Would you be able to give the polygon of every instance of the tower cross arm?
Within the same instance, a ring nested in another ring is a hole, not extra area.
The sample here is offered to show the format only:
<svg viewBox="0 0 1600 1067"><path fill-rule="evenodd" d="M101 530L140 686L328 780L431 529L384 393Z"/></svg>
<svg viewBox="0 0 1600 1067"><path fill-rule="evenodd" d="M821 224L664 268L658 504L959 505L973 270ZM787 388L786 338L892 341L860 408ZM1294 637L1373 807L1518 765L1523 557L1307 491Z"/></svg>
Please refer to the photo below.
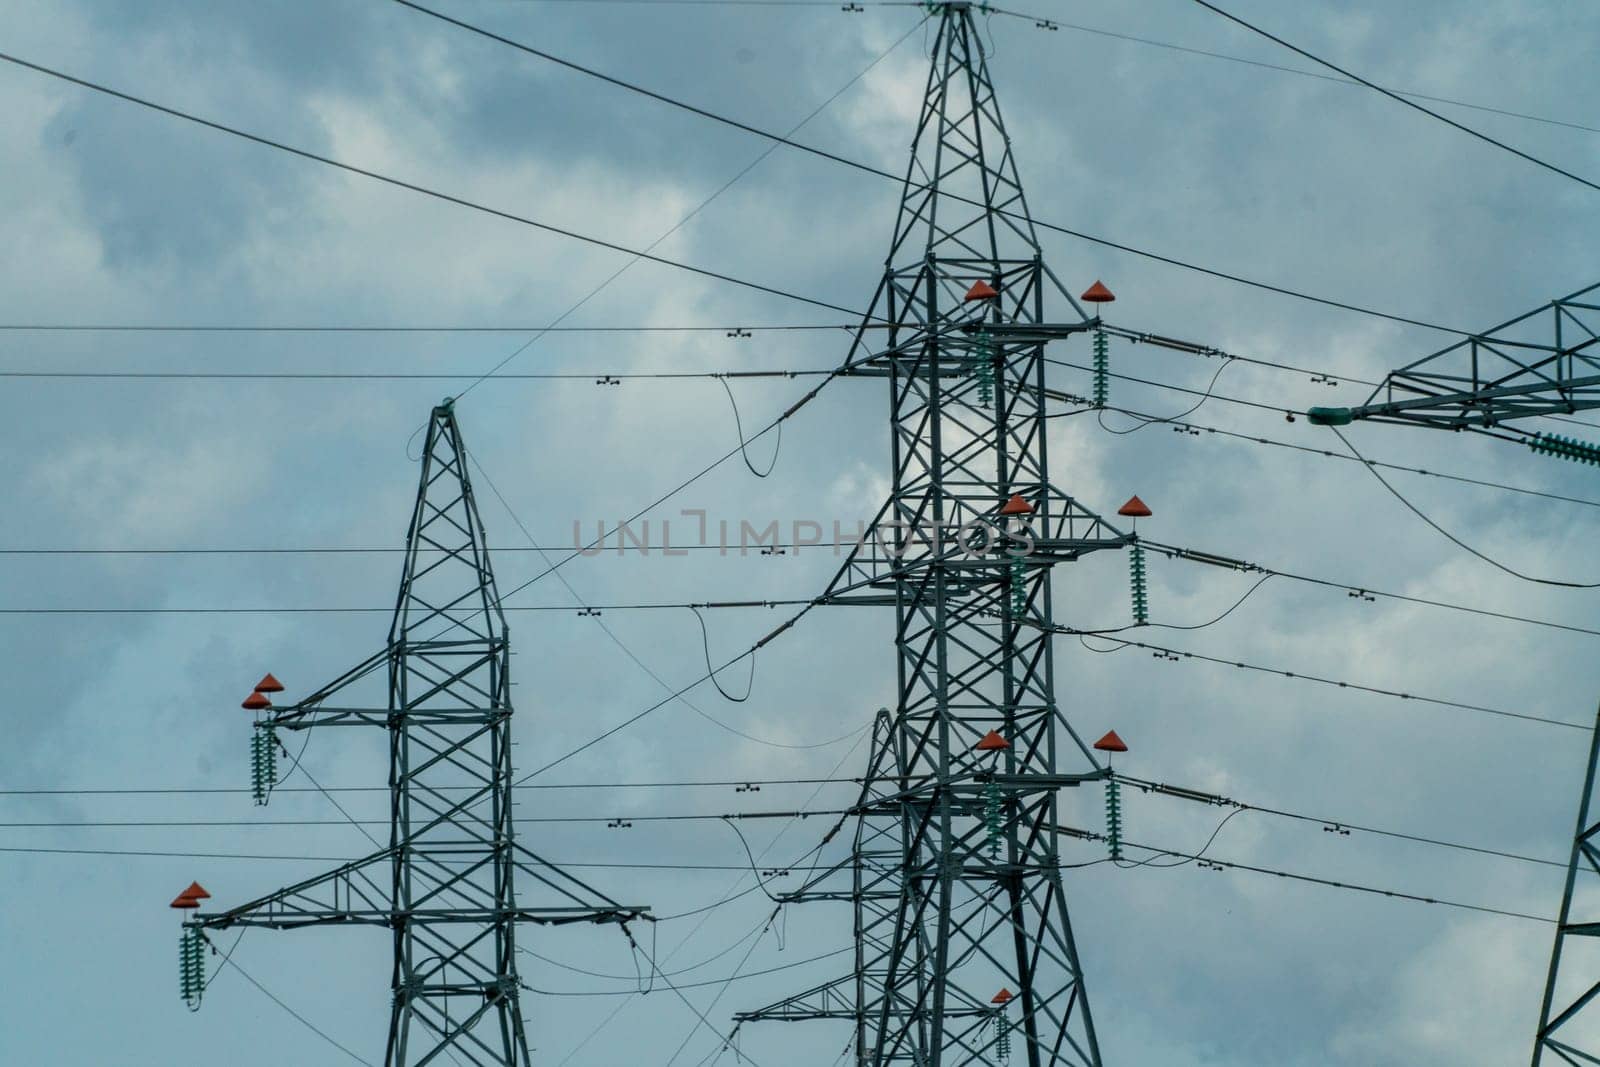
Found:
<svg viewBox="0 0 1600 1067"><path fill-rule="evenodd" d="M1599 283L1462 340L1389 373L1364 404L1351 407L1312 407L1306 414L1313 424L1340 426L1359 420L1406 423L1451 430L1486 430L1526 418L1574 413L1600 408L1600 287Z"/></svg>

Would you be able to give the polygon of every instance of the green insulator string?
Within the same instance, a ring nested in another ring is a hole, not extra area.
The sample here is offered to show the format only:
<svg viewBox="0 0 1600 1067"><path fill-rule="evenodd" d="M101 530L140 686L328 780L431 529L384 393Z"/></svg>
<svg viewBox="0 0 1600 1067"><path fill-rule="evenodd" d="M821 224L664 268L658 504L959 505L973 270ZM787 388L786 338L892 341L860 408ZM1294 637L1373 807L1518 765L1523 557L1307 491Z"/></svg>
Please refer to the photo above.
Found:
<svg viewBox="0 0 1600 1067"><path fill-rule="evenodd" d="M1027 602L1027 591L1025 583L1025 568L1022 558L1012 557L1009 562L1009 584L1011 612L1014 618L1021 619L1026 612Z"/></svg>
<svg viewBox="0 0 1600 1067"><path fill-rule="evenodd" d="M198 1011L205 986L205 942L199 930L185 925L180 938L179 970L180 996L191 1011Z"/></svg>
<svg viewBox="0 0 1600 1067"><path fill-rule="evenodd" d="M1104 329L1096 329L1093 336L1093 381L1092 394L1095 407L1102 408L1106 406L1109 396L1109 341Z"/></svg>
<svg viewBox="0 0 1600 1067"><path fill-rule="evenodd" d="M984 787L984 819L987 835L988 850L991 860L998 860L1001 840L1001 819L1002 811L1000 787L995 781L988 781Z"/></svg>
<svg viewBox="0 0 1600 1067"><path fill-rule="evenodd" d="M265 806L272 787L276 784L278 744L275 734L275 726L268 724L258 724L253 732L251 740L251 779L252 793L256 806Z"/></svg>
<svg viewBox="0 0 1600 1067"><path fill-rule="evenodd" d="M993 403L995 379L994 349L988 334L980 334L974 348L973 357L974 365L972 369L978 384L978 403L986 407Z"/></svg>
<svg viewBox="0 0 1600 1067"><path fill-rule="evenodd" d="M1108 778L1106 782L1106 805L1107 827L1106 838L1112 860L1120 860L1122 856L1122 822L1120 802L1120 783L1114 778Z"/></svg>
<svg viewBox="0 0 1600 1067"><path fill-rule="evenodd" d="M1146 625L1148 621L1148 600L1145 555L1141 544L1133 543L1130 552L1130 582L1133 617L1137 625Z"/></svg>
<svg viewBox="0 0 1600 1067"><path fill-rule="evenodd" d="M1530 448L1536 453L1593 465L1600 465L1600 445L1552 434L1537 434L1527 442Z"/></svg>
<svg viewBox="0 0 1600 1067"><path fill-rule="evenodd" d="M995 1049L1000 1062L1004 1063L1008 1062L1011 1050L1011 1025L1003 1009L997 1014L997 1031Z"/></svg>

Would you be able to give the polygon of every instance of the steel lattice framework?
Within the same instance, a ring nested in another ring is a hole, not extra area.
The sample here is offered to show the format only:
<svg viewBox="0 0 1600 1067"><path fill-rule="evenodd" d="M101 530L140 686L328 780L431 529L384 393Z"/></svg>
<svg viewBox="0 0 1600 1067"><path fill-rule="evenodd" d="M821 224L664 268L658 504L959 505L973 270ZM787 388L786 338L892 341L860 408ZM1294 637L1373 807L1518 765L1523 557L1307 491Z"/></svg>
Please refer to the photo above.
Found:
<svg viewBox="0 0 1600 1067"><path fill-rule="evenodd" d="M520 1008L514 937L518 923L627 922L645 909L623 906L549 864L515 841L512 814L510 644L453 407L448 400L430 415L397 603L386 648L305 699L260 717L256 727L299 731L332 726L382 726L389 736L391 824L389 845L358 860L220 914L199 918L190 924L210 931L242 927L292 928L345 922L389 927L393 935L392 1012L384 1063L393 1067L434 1063L528 1065L531 1059ZM387 706L364 706L350 698L387 683ZM514 882L519 873L540 903L519 902Z"/></svg>
<svg viewBox="0 0 1600 1067"><path fill-rule="evenodd" d="M751 1013L739 1021L835 1019L853 1023L857 1064L932 1067L1003 1063L1013 1035L1030 1066L1101 1063L1060 872L1057 791L1107 776L1057 704L1053 664L1051 574L1054 565L1132 541L1061 491L1049 478L1046 441L1044 343L1095 326L1044 265L968 2L940 3L933 60L886 269L866 322L889 322L887 346L876 352L858 335L848 373L888 379L894 488L865 542L838 573L823 602L893 606L899 697L894 712L879 720L872 772L856 813L862 822L850 860L800 889L791 900L850 900L856 910L855 973ZM1069 324L1051 324L1044 314L1059 295L1072 310ZM992 730L1008 743L999 751L975 747ZM992 1003L1002 987L1015 997L1005 1006Z"/></svg>
<svg viewBox="0 0 1600 1067"><path fill-rule="evenodd" d="M1496 427L1514 420L1536 416L1569 414L1600 407L1600 284L1595 284L1456 343L1389 373L1365 405L1350 409L1313 409L1313 421L1347 422L1352 419L1415 424L1453 430Z"/></svg>

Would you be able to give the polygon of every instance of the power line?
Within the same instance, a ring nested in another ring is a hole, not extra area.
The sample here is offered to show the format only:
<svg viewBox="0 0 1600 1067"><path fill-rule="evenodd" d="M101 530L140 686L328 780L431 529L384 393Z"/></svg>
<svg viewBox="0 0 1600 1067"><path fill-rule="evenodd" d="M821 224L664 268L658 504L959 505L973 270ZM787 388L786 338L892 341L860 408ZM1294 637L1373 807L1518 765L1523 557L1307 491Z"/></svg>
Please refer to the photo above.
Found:
<svg viewBox="0 0 1600 1067"><path fill-rule="evenodd" d="M852 736L854 732L821 743L801 745L764 738L740 729L705 711L684 695L679 695L680 702L695 714L723 730L750 741L769 747L793 750L828 747ZM468 460L479 472L497 500L527 541L547 564L551 559L475 456L468 452ZM596 623L607 637L625 656L664 690L671 692L672 686L624 642L606 622L596 617ZM597 617L601 612L585 600L562 572L555 571L556 578L581 609L578 614ZM698 608L690 606L700 624L708 669L710 655L704 620ZM743 441L743 431L735 406L735 417L738 436ZM754 684L755 661L752 656L750 666L750 687ZM714 673L711 679L719 692L727 696ZM746 700L752 690L747 688Z"/></svg>
<svg viewBox="0 0 1600 1067"><path fill-rule="evenodd" d="M646 246L642 253L624 263L550 321L549 326L558 326L637 264L643 258L652 253L702 212L730 188L758 166L776 150L777 144L770 144L752 160L746 164ZM892 52L915 33L919 24L913 26L886 48L863 69L790 128L788 136L797 133L882 62ZM467 395L545 336L542 330L533 335L454 395L457 401Z"/></svg>
<svg viewBox="0 0 1600 1067"><path fill-rule="evenodd" d="M1318 578L1286 571L1260 564L1167 544L1141 539L1142 544L1169 557L1195 563L1267 575L1344 591L1351 597L1367 595L1530 625L1567 631L1592 636L1600 636L1600 630L1437 600L1381 590L1373 587Z"/></svg>
<svg viewBox="0 0 1600 1067"><path fill-rule="evenodd" d="M116 829L227 828L261 828L387 825L389 820L348 818L339 820L292 819L284 820L90 820L22 821L0 822L0 829ZM745 820L777 818L802 818L814 815L831 815L848 814L847 809L825 810L806 811L792 810L713 813L628 814L613 816L555 816L515 817L511 821L518 824L600 824L625 828L632 823Z"/></svg>
<svg viewBox="0 0 1600 1067"><path fill-rule="evenodd" d="M853 309L632 248L497 208L304 149L91 81L0 51L0 60L118 99L302 158L487 215L726 283L865 319L864 314Z"/></svg>
<svg viewBox="0 0 1600 1067"><path fill-rule="evenodd" d="M263 615L326 614L394 614L393 606L379 607L57 607L24 607L0 608L0 616L97 615ZM610 604L593 606L595 611L663 610L670 609L772 609L783 606L809 604L811 600L796 600ZM507 606L502 609L507 612L547 612L580 615L583 609L566 606L532 605Z"/></svg>
<svg viewBox="0 0 1600 1067"><path fill-rule="evenodd" d="M1600 582L1585 582L1563 579L1552 579L1532 576L1499 561L1470 545L1449 531L1425 513L1390 484L1355 448L1337 427L1329 427L1350 452L1353 459L1362 463L1381 485L1414 515L1458 547L1480 560L1509 575L1534 584L1573 589L1587 589L1600 588Z"/></svg>
<svg viewBox="0 0 1600 1067"><path fill-rule="evenodd" d="M479 333L492 334L515 333L647 333L724 332L731 340L743 333L807 331L844 331L852 333L862 329L887 329L900 324L882 323L820 324L624 325L554 326L530 325L323 325L225 324L208 325L186 324L130 324L0 323L0 331L81 332L293 333Z"/></svg>
<svg viewBox="0 0 1600 1067"><path fill-rule="evenodd" d="M823 149L817 148L561 57L407 0L392 0L405 7L532 56L698 116L874 176L905 185L905 176ZM1003 217L1152 260L1278 294L1401 323L1469 337L1471 332L1326 298L1216 270L1012 212L940 188L937 195L990 210ZM925 191L931 186L915 187Z"/></svg>
<svg viewBox="0 0 1600 1067"><path fill-rule="evenodd" d="M1484 142L1591 189L1600 191L1599 184L1530 154L1426 107L1393 91L1384 88L1291 43L1205 0L1194 0L1197 4L1254 33L1370 89Z"/></svg>
<svg viewBox="0 0 1600 1067"><path fill-rule="evenodd" d="M1352 79L1183 45L1064 21L1051 17L1039 16L996 8L991 10L995 14L1033 21L1042 28L1059 28L1096 36L1149 46L1176 52L1305 77L1347 86L1363 86L1362 82ZM1492 114L1593 133L1600 133L1600 128L1563 120L1445 97L1407 90L1393 90L1399 96L1445 104ZM603 2L623 2L623 0L603 0Z"/></svg>
<svg viewBox="0 0 1600 1067"><path fill-rule="evenodd" d="M1161 348L1191 356L1209 359L1214 357L1222 359L1225 363L1240 362L1265 368L1307 376L1314 383L1332 385L1347 382L1378 388L1384 383L1322 367L1307 367L1225 351L1214 346L1175 339L1152 333L1108 324L1102 327L1107 333L1124 338L1134 343L1145 343ZM1543 418L1599 429L1600 425L1567 416L1542 415Z"/></svg>
<svg viewBox="0 0 1600 1067"><path fill-rule="evenodd" d="M0 853L178 859L224 859L261 861L346 862L349 856L311 855L124 849L0 846ZM650 870L728 872L749 873L748 864L701 864L634 862L563 862L556 864L564 868L586 869ZM440 863L465 862L439 860Z"/></svg>
<svg viewBox="0 0 1600 1067"><path fill-rule="evenodd" d="M1447 473L1385 461L1359 458L1324 449L1209 426L1184 420L1171 423L1175 428L1188 427L1218 436L1240 440L1259 445L1289 449L1326 458L1359 463L1370 468L1376 467L1551 500L1591 507L1600 507L1599 501L1457 474ZM1153 418L1146 414L1122 408L1109 408L1137 418Z"/></svg>
<svg viewBox="0 0 1600 1067"><path fill-rule="evenodd" d="M790 629L810 612L820 602L814 600L786 619L781 625L769 632L746 650L705 672L686 685L672 691L664 698L518 779L514 784L518 786L574 757L635 724L748 656L752 656L767 644ZM870 724L857 733L861 733L869 728Z"/></svg>
<svg viewBox="0 0 1600 1067"><path fill-rule="evenodd" d="M861 778L822 777L818 778L760 778L713 780L673 780L630 782L626 781L597 781L550 783L532 783L519 787L527 790L701 788L740 788L787 785L840 784L861 784ZM245 788L211 787L134 787L130 788L72 788L0 789L0 796L66 795L187 795L191 794L250 795L252 790ZM390 793L389 786L329 787L314 788L277 786L271 791L275 794L283 793ZM473 790L476 786L434 787L441 792Z"/></svg>
<svg viewBox="0 0 1600 1067"><path fill-rule="evenodd" d="M241 967L232 957L231 953L223 957L223 963L233 968L255 988L306 1028L326 1042L356 1061L369 1067L375 1066L340 1043L274 994Z"/></svg>
<svg viewBox="0 0 1600 1067"><path fill-rule="evenodd" d="M1116 411L1149 424L1169 424L1179 433L1186 427L1212 434L1267 446L1286 448L1327 458L1399 471L1585 506L1600 507L1598 501L1461 475L1444 473L1385 461L1369 460L1328 450L1209 426L1183 418L1161 416L1113 405L1104 405L1104 410ZM1291 409L1229 396L1114 372L1105 372L1111 377L1157 388L1277 413L1293 414ZM1045 362L1093 373L1092 368L1046 356ZM1052 391L1051 398L1071 403L1083 402L1083 398ZM1086 406L1082 411L1096 410Z"/></svg>
<svg viewBox="0 0 1600 1067"><path fill-rule="evenodd" d="M841 948L805 959L756 971L738 974L730 978L713 979L687 983L678 983L678 989L701 988L716 985L724 985L732 981L749 979L793 969L831 958L853 951L853 945ZM610 996L629 996L637 994L638 990L610 990L550 991L533 988L524 984L524 988L543 995L575 997ZM573 968L519 947L519 950L551 965L601 978L613 978L620 981L637 981L636 976L617 976L597 974Z"/></svg>
<svg viewBox="0 0 1600 1067"><path fill-rule="evenodd" d="M1515 911L1414 894L1356 883L1335 880L1238 862L1218 859L1208 856L1146 845L1123 839L1123 845L1160 855L1200 862L1215 868L1223 868L1267 875L1313 884L1391 898L1549 924L1554 924L1554 919ZM1061 827L1068 834L1094 840L1105 840L1103 835Z"/></svg>
<svg viewBox="0 0 1600 1067"><path fill-rule="evenodd" d="M1096 652L1108 652L1130 647L1145 649L1168 660L1195 660L1298 680L1444 707L1547 725L1589 731L1591 727L1585 724L1427 696L1354 682L1205 655L1197 652L1170 648L1152 643L1128 640L1093 631L1083 631L1057 625L1047 632L1077 636L1081 639L1092 637L1117 644L1121 648L1112 650L1088 648Z"/></svg>
<svg viewBox="0 0 1600 1067"><path fill-rule="evenodd" d="M416 193L479 212L725 282L855 316L861 313L835 304L637 250L509 212L329 157L122 91L0 51L0 60L180 119ZM393 0L405 6L554 63L701 116L903 185L903 176L825 150L821 150L588 68L405 0ZM1156 261L1270 292L1383 319L1470 337L1472 332L1318 296L1202 266L1048 222L1033 219L1034 226ZM940 195L968 203L978 202L941 190ZM1015 219L1021 217L1004 209L995 213Z"/></svg>
<svg viewBox="0 0 1600 1067"><path fill-rule="evenodd" d="M1566 862L1425 836L1367 826L1341 819L1327 819L1246 802L1207 792L1114 773L1113 777L1144 792L1220 807L1230 807L1239 811L1252 811L1307 823L1318 824L1334 832L1349 830L1471 853L1508 859L1521 862L1566 869Z"/></svg>
<svg viewBox="0 0 1600 1067"><path fill-rule="evenodd" d="M244 380L363 381L468 380L484 377L473 373L320 372L110 371L70 371L27 369L23 370L0 370L0 379L131 380ZM630 380L710 380L817 377L835 373L830 370L750 370L744 371L629 372L535 373L492 373L497 381L530 380L553 381L592 381L598 384Z"/></svg>

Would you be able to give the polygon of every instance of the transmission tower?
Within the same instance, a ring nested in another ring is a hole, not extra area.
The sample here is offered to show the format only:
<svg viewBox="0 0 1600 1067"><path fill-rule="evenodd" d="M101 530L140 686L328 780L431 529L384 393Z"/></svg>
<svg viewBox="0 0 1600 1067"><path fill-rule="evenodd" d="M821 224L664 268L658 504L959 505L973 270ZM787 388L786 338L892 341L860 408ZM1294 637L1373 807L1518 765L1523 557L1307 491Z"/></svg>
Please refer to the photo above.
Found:
<svg viewBox="0 0 1600 1067"><path fill-rule="evenodd" d="M344 726L381 727L388 732L391 824L387 848L220 914L195 918L185 925L195 932L241 927L291 928L340 923L388 927L393 935L392 1011L384 1063L390 1067L434 1063L530 1065L529 1046L520 1009L515 937L518 923L628 922L646 909L619 905L515 842L512 809L510 645L453 407L448 400L431 411L395 612L385 648L294 706L272 709L265 694L282 688L269 675L245 705L258 708L256 751L275 748L275 731ZM519 873L540 902L520 903L513 883ZM387 685L386 706L377 691Z"/></svg>
<svg viewBox="0 0 1600 1067"><path fill-rule="evenodd" d="M968 2L937 3L937 39L886 269L866 322L888 322L888 343L874 352L860 332L847 365L851 375L887 378L890 392L892 494L872 523L872 536L847 560L823 602L894 607L898 700L882 719L851 859L797 890L789 899L851 901L855 910L855 973L737 1018L743 1022L828 1019L852 1022L857 1065L1005 1064L1014 1038L1031 1066L1101 1064L1060 871L1057 792L1108 775L1057 705L1052 649L1051 570L1089 552L1134 543L1052 484L1047 465L1044 343L1097 327L1043 263ZM1060 297L1070 309L1070 322L1051 323L1044 313Z"/></svg>

